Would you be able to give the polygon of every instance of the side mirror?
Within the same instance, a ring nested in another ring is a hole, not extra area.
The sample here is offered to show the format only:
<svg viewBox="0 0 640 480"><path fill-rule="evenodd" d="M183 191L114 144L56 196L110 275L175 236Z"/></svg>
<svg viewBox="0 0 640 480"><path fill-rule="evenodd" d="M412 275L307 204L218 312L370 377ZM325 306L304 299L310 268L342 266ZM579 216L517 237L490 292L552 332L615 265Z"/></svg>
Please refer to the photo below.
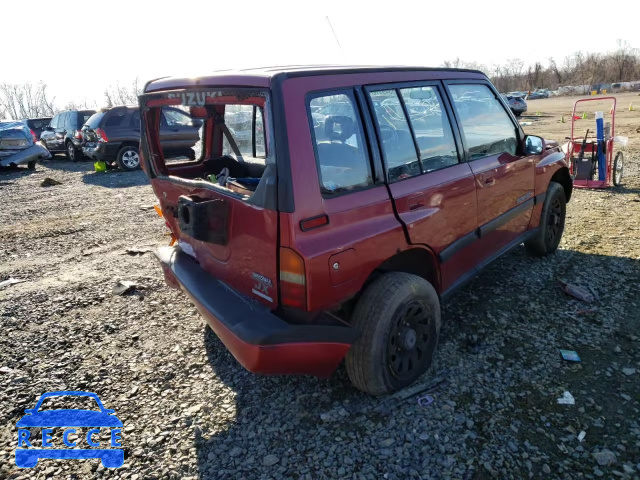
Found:
<svg viewBox="0 0 640 480"><path fill-rule="evenodd" d="M199 119L192 119L192 123L193 127L198 128L202 127L203 123L203 120Z"/></svg>
<svg viewBox="0 0 640 480"><path fill-rule="evenodd" d="M543 153L543 139L539 137L531 135L527 135L525 139L525 155L537 155Z"/></svg>

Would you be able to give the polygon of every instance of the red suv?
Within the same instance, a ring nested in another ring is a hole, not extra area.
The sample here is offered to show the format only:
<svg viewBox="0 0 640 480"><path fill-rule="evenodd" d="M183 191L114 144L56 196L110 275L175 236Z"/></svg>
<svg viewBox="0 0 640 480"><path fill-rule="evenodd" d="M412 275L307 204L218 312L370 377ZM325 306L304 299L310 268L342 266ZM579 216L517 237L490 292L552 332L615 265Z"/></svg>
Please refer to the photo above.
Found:
<svg viewBox="0 0 640 480"><path fill-rule="evenodd" d="M487 264L522 242L536 256L555 252L564 229L566 203L572 194L572 181L557 143L525 134L501 96L481 71L416 68L329 68L299 67L242 71L197 78L169 78L149 81L140 100L142 118L141 161L159 200L165 221L178 243L157 252L167 283L186 292L227 348L245 368L256 373L330 375L345 356L347 373L356 387L377 396L409 385L432 365L440 328L440 302ZM162 108L180 109L202 121L194 147L196 160L165 160L160 136Z"/></svg>

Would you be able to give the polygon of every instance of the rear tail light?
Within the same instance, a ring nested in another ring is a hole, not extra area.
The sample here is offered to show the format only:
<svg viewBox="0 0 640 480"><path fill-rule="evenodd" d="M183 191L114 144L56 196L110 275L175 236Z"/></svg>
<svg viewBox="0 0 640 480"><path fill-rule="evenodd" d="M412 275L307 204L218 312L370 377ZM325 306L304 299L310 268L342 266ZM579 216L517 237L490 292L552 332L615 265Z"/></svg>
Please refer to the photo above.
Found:
<svg viewBox="0 0 640 480"><path fill-rule="evenodd" d="M282 303L284 305L301 309L306 309L306 282L304 260L294 251L288 248L280 247L280 270L279 274L280 282L280 291Z"/></svg>
<svg viewBox="0 0 640 480"><path fill-rule="evenodd" d="M78 139L83 139L81 130L75 130L74 135L75 138Z"/></svg>
<svg viewBox="0 0 640 480"><path fill-rule="evenodd" d="M100 128L97 128L95 131L98 141L99 142L104 143L108 142L108 139L106 134L104 130Z"/></svg>
<svg viewBox="0 0 640 480"><path fill-rule="evenodd" d="M31 128L30 130L30 134L31 132L33 142L36 143L37 141L37 137L35 133Z"/></svg>

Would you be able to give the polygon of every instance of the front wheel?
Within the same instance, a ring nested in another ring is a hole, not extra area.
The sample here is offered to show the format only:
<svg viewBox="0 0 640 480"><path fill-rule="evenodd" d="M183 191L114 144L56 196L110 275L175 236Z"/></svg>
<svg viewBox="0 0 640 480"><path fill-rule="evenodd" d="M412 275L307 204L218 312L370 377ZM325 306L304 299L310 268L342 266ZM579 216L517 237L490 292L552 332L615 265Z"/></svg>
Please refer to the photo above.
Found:
<svg viewBox="0 0 640 480"><path fill-rule="evenodd" d="M117 163L120 168L127 171L132 171L140 168L140 163L138 149L133 146L126 146L121 148L117 155Z"/></svg>
<svg viewBox="0 0 640 480"><path fill-rule="evenodd" d="M624 157L622 152L618 152L615 158L613 168L613 184L616 186L620 186L622 182Z"/></svg>
<svg viewBox="0 0 640 480"><path fill-rule="evenodd" d="M566 213L566 199L563 187L559 183L551 181L548 187L541 215L539 227L533 237L525 242L525 246L530 254L536 256L544 256L555 252L559 245L564 229Z"/></svg>
<svg viewBox="0 0 640 480"><path fill-rule="evenodd" d="M368 286L356 304L352 317L352 323L361 335L348 352L346 358L346 370L351 381L356 388L372 395L380 395L398 390L411 384L432 365L437 345L441 322L441 314L438 296L432 285L424 279L415 275L401 272L391 272L383 275Z"/></svg>

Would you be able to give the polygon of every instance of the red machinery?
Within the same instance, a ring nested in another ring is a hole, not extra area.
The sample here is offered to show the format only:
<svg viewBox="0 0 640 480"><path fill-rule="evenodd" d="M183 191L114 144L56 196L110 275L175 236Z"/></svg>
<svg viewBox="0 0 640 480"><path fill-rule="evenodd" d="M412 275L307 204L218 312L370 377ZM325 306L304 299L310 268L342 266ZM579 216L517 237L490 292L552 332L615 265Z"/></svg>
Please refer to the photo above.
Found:
<svg viewBox="0 0 640 480"><path fill-rule="evenodd" d="M574 188L606 188L612 185L617 186L621 184L624 158L621 151L617 153L614 160L615 115L616 109L616 97L597 97L577 100L574 105L571 123L571 135L566 154L566 160L574 181ZM605 126L605 137L603 143L605 158L605 180L598 180L598 152L599 144L595 137L589 138L589 128L583 138L575 138L575 122L582 117L575 115L579 103L604 100L612 100L610 133Z"/></svg>

